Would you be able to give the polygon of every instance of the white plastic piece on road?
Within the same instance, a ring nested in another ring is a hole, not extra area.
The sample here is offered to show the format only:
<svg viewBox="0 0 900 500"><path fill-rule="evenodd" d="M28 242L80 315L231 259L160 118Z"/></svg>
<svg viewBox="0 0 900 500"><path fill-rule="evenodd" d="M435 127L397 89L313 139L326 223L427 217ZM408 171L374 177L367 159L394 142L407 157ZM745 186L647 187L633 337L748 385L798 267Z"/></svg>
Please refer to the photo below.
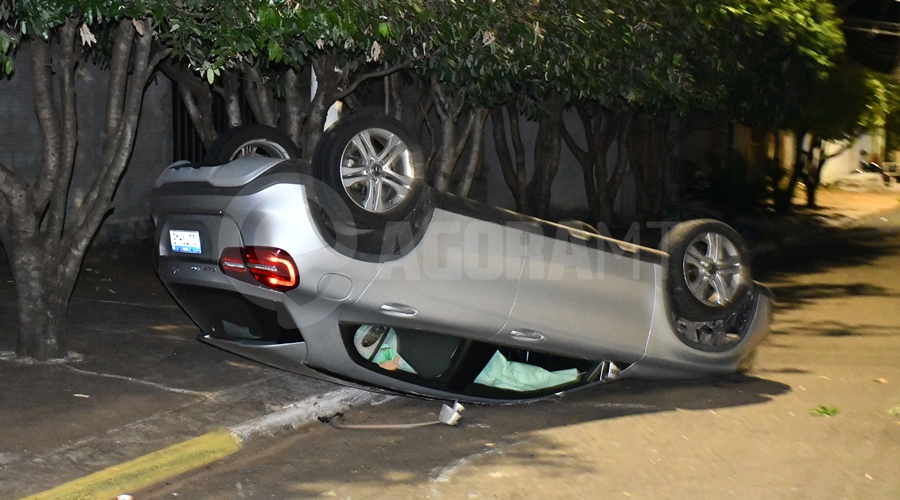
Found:
<svg viewBox="0 0 900 500"><path fill-rule="evenodd" d="M439 415L439 421L447 425L456 426L461 418L461 414L466 408L458 402L455 402L452 408L445 404L443 405Z"/></svg>

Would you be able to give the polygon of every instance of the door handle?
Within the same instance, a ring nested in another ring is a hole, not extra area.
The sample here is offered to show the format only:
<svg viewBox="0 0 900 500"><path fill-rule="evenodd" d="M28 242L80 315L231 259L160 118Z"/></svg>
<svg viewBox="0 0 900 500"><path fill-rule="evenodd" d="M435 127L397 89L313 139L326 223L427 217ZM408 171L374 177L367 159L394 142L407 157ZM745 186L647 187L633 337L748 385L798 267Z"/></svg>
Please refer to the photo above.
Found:
<svg viewBox="0 0 900 500"><path fill-rule="evenodd" d="M541 333L537 331L529 330L512 330L509 335L518 340L531 341L540 341L545 339L545 336Z"/></svg>
<svg viewBox="0 0 900 500"><path fill-rule="evenodd" d="M379 308L383 313L394 316L411 317L417 315L417 310L409 306L403 304L393 303L385 303Z"/></svg>

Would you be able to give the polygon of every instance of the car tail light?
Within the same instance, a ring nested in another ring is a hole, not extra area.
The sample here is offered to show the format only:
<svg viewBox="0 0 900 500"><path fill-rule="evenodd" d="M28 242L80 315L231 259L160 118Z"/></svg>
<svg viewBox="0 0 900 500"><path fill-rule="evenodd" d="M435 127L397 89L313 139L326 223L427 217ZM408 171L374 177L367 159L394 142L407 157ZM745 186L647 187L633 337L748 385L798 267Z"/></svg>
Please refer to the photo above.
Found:
<svg viewBox="0 0 900 500"><path fill-rule="evenodd" d="M233 278L250 283L259 284L278 291L285 291L295 288L298 283L298 273L296 265L292 258L286 251L271 247L230 247L223 250L220 258L219 265L224 274Z"/></svg>

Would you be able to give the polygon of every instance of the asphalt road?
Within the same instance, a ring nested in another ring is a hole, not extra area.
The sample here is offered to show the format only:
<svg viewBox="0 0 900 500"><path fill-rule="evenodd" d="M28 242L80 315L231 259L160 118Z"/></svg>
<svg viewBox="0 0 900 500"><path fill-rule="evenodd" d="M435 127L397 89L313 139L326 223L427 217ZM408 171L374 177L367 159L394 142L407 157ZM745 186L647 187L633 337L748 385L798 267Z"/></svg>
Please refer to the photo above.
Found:
<svg viewBox="0 0 900 500"><path fill-rule="evenodd" d="M748 498L799 498L900 499L900 416L889 413L900 401L900 212L870 221L872 228L858 230L846 241L819 242L756 262L755 276L771 286L779 300L771 337L761 346L754 370L747 376L678 383L624 381L562 399L518 406L468 406L459 427L438 426L401 430L349 430L317 424L253 443L231 458L148 491L134 493L136 498L270 498L441 499L474 498ZM382 405L355 409L345 414L345 423L382 424L412 423L435 419L441 403L398 398Z"/></svg>

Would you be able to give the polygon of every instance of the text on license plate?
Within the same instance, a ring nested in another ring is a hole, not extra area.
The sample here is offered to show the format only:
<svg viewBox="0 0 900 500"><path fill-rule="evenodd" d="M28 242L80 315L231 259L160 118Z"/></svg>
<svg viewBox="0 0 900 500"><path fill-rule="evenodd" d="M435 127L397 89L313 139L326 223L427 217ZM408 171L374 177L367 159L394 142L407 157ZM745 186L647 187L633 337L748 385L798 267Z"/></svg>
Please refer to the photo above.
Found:
<svg viewBox="0 0 900 500"><path fill-rule="evenodd" d="M173 252L197 254L201 253L201 243L199 231L177 230L169 230L171 248Z"/></svg>

